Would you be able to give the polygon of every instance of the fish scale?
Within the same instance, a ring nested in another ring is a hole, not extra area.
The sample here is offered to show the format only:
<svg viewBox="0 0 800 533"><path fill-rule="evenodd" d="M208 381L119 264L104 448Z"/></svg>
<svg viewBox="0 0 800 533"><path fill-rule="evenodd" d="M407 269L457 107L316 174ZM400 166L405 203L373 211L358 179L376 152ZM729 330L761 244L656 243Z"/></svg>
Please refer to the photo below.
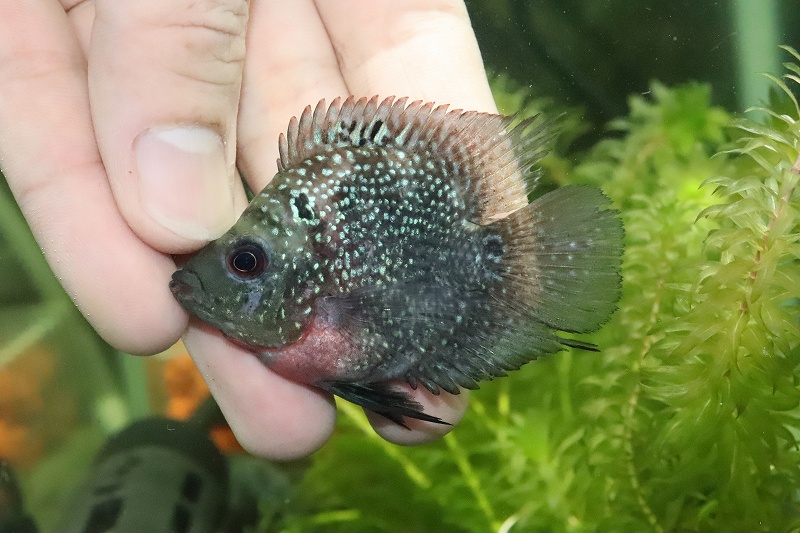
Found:
<svg viewBox="0 0 800 533"><path fill-rule="evenodd" d="M184 307L237 342L249 346L265 364L291 379L319 387L401 423L408 417L440 423L406 393L392 386L398 379L438 394L442 390L455 394L566 346L594 349L593 345L557 335L561 331L580 334L597 329L613 311L620 292L621 223L600 190L585 186L562 187L527 204L525 196L534 189L539 175L534 168L551 136L548 122L535 117L512 127L510 117L458 110L402 99L350 99L307 108L280 139L279 173L254 199L230 231L204 248L172 277L171 290Z"/></svg>

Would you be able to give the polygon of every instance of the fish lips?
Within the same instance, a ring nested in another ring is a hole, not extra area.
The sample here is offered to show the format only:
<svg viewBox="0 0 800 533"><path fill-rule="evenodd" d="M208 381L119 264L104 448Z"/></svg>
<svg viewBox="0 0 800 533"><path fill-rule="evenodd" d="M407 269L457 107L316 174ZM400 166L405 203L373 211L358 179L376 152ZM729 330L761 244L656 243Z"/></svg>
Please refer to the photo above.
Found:
<svg viewBox="0 0 800 533"><path fill-rule="evenodd" d="M191 271L184 268L173 273L169 287L175 298L184 309L204 322L219 328L223 328L226 324L221 322L210 309L210 305L205 296L202 283L198 275Z"/></svg>
<svg viewBox="0 0 800 533"><path fill-rule="evenodd" d="M173 273L171 281L169 283L169 288L177 300L182 304L197 300L196 296L202 293L203 288L202 283L199 277L191 271L184 269L180 269Z"/></svg>

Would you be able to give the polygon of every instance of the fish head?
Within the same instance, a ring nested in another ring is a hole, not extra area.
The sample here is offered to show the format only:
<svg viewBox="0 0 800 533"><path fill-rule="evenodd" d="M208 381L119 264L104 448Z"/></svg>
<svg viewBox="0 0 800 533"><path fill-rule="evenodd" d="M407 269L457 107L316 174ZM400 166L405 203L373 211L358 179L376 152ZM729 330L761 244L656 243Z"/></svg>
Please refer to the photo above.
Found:
<svg viewBox="0 0 800 533"><path fill-rule="evenodd" d="M285 296L296 279L305 250L309 248L307 233L293 218L286 200L261 194L254 199L233 227L221 237L209 243L172 276L170 288L177 300L188 312L220 330L228 337L250 347L271 348L280 347L297 338L301 325L293 316L287 316Z"/></svg>

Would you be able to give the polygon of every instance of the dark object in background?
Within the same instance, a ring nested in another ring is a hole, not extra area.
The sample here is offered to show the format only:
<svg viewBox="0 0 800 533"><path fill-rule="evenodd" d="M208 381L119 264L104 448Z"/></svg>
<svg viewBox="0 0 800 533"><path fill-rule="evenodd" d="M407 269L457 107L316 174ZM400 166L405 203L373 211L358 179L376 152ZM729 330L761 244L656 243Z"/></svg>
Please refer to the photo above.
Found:
<svg viewBox="0 0 800 533"><path fill-rule="evenodd" d="M668 86L692 81L709 82L714 88L714 103L729 108L743 110L765 99L769 83L758 74L765 71L780 75L780 54L777 44L800 45L800 11L793 0L775 0L751 3L750 8L760 12L758 17L744 16L737 6L750 0L731 0L715 2L641 0L634 2L623 0L465 0L487 66L491 71L508 74L523 87L530 86L535 95L553 97L559 104L582 109L584 119L590 126L588 136L582 143L586 148L603 136L603 124L627 113L629 94L649 94L651 80L657 80ZM771 42L755 64L746 60L745 54L761 48ZM762 85L764 93L754 99L748 88L750 82Z"/></svg>
<svg viewBox="0 0 800 533"><path fill-rule="evenodd" d="M19 484L17 479L8 463L0 459L0 533L37 533L38 530L32 518L25 512L23 499Z"/></svg>
<svg viewBox="0 0 800 533"><path fill-rule="evenodd" d="M148 532L171 533L208 533L220 531L226 517L229 479L227 461L210 440L202 427L196 424L164 419L153 418L136 422L110 439L97 456L89 475L63 530L78 533L139 533Z"/></svg>

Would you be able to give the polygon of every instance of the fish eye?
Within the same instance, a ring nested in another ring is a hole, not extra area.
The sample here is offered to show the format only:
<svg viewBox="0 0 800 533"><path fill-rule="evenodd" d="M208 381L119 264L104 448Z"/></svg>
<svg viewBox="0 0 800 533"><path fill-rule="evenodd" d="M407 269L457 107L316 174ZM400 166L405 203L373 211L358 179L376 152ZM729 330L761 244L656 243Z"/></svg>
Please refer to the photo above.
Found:
<svg viewBox="0 0 800 533"><path fill-rule="evenodd" d="M261 247L251 242L245 242L234 247L228 255L227 262L228 268L231 273L236 276L243 279L251 279L256 277L263 273L268 263L267 253Z"/></svg>

